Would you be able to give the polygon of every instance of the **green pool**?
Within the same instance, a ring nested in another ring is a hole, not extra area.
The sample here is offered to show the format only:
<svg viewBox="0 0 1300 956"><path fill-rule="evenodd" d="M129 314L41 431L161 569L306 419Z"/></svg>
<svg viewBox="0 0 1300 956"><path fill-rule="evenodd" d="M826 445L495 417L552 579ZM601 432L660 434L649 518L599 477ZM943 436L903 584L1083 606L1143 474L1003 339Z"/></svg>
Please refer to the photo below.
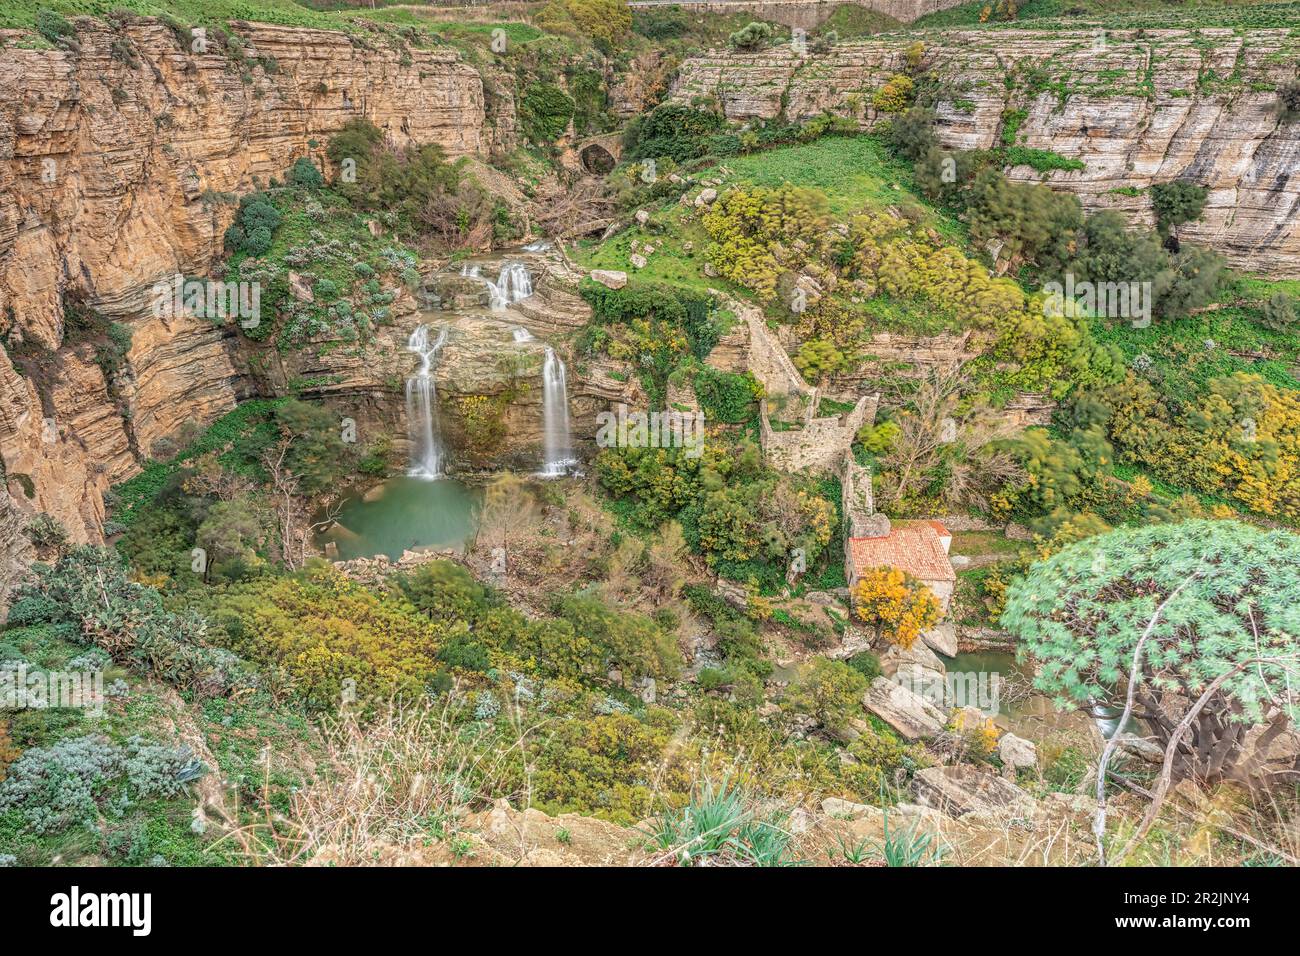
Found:
<svg viewBox="0 0 1300 956"><path fill-rule="evenodd" d="M346 498L334 525L317 536L317 545L328 553L327 544L334 543L339 559L385 555L392 559L399 558L404 550L426 547L444 548L461 546L476 532L481 499L480 491L450 479L429 480L402 476L390 479L361 495Z"/></svg>

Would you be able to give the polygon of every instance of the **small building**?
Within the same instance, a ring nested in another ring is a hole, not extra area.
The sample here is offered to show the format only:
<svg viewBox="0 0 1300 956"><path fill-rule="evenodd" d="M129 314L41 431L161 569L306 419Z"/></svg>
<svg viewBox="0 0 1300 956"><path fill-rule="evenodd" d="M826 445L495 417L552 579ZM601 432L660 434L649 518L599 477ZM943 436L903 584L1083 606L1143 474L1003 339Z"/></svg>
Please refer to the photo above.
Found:
<svg viewBox="0 0 1300 956"><path fill-rule="evenodd" d="M954 592L956 573L949 559L952 535L941 522L930 520L902 521L891 522L882 514L876 513L853 530L860 532L860 536L850 536L846 542L846 575L851 591L866 571L885 566L902 570L928 587L940 601L942 612L946 615Z"/></svg>

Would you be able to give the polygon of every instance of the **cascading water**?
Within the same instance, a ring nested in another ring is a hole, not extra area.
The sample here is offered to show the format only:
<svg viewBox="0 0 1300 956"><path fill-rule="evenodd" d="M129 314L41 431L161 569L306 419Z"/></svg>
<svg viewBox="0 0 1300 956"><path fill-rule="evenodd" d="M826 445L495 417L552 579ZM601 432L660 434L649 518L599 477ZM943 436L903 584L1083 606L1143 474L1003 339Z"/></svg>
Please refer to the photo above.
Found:
<svg viewBox="0 0 1300 956"><path fill-rule="evenodd" d="M512 304L530 296L533 292L531 278L527 268L522 262L503 263L496 282L486 281L490 294L490 306L493 311L503 311Z"/></svg>
<svg viewBox="0 0 1300 956"><path fill-rule="evenodd" d="M421 323L411 334L406 348L420 357L420 368L406 380L406 408L412 446L408 476L433 480L443 476L443 459L433 362L447 338L447 326L439 328L435 341L429 342L429 327Z"/></svg>
<svg viewBox="0 0 1300 956"><path fill-rule="evenodd" d="M562 477L574 462L572 456L565 367L552 348L547 347L543 372L544 391L543 396L544 456L541 477Z"/></svg>
<svg viewBox="0 0 1300 956"><path fill-rule="evenodd" d="M488 288L490 297L490 308L494 311L503 311L513 304L533 294L532 279L527 267L523 262L503 262L495 282L482 276L481 265L464 263L459 274L463 277L481 280Z"/></svg>
<svg viewBox="0 0 1300 956"><path fill-rule="evenodd" d="M513 340L517 343L524 343L533 341L534 337L528 330L522 327L514 327L512 331Z"/></svg>

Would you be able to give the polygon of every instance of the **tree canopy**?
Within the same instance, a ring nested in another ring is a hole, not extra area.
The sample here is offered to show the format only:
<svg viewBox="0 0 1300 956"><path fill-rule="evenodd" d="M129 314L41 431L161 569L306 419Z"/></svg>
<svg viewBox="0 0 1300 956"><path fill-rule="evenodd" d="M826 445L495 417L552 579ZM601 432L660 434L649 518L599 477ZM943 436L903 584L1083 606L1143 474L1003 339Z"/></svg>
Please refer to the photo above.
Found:
<svg viewBox="0 0 1300 956"><path fill-rule="evenodd" d="M1123 703L1135 649L1148 627L1151 635L1142 651L1136 696L1141 712L1161 740L1168 740L1178 716L1171 717L1170 694L1194 701L1218 678L1229 674L1211 698L1185 749L1208 779L1228 771L1240 755L1238 745L1246 727L1262 722L1274 708L1293 721L1300 712L1292 686L1300 686L1300 536L1282 530L1266 532L1234 521L1193 520L1182 523L1120 529L1076 543L1036 565L1010 589L1002 622L1041 665L1034 685L1055 697L1058 706Z"/></svg>

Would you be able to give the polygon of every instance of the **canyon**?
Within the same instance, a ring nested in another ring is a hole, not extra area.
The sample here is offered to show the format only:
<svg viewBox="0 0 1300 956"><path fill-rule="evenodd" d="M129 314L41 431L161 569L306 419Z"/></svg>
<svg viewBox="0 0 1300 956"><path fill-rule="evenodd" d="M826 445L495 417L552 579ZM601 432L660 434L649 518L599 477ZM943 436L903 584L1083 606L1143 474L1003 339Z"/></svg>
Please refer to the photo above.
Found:
<svg viewBox="0 0 1300 956"><path fill-rule="evenodd" d="M1083 162L1083 168L1040 173L1026 164L1009 169L1010 178L1045 182L1078 195L1086 210L1113 208L1124 212L1134 225L1153 223L1148 186L1185 178L1210 188L1203 218L1180 229L1180 240L1209 245L1241 269L1281 278L1300 277L1300 123L1281 121L1275 90L1293 77L1300 40L1286 30L1132 30L1100 32L1005 30L920 32L921 64L946 84L937 119L942 145L956 150L999 146L1012 114L1018 122L1016 144ZM827 112L856 120L864 130L886 116L872 105L872 95L894 74L906 71L910 35L840 43L824 53L801 55L787 45L748 55L722 51L685 60L670 97L681 103L712 96L731 120L807 119Z"/></svg>
<svg viewBox="0 0 1300 956"><path fill-rule="evenodd" d="M104 539L109 487L138 472L159 439L173 438L184 423L207 424L251 395L285 392L293 380L311 381L305 396L330 400L366 422L403 434L401 383L415 365L405 343L420 319L421 303L406 295L368 356L344 349L281 352L244 339L235 327L150 310L150 289L179 275L212 275L234 209L230 199L266 184L304 156L323 167L326 138L354 116L370 119L398 144L438 143L448 155L481 163L519 144L512 86L470 65L453 49L406 48L343 33L259 24L234 25L244 44L238 57L211 39L200 53L158 19L130 18L115 25L79 17L77 51L19 48L10 30L0 73L0 448L6 487L0 497L0 528L6 529L0 591L19 562L20 527L31 514L50 513L77 543ZM1180 230L1182 240L1211 243L1239 266L1277 276L1297 276L1300 126L1280 123L1269 87L1283 80L1300 42L1285 31L1132 31L1107 34L999 30L925 34L924 64L953 85L939 112L942 141L954 149L996 144L1010 109L1024 109L1019 142L1082 160L1085 169L1050 173L1050 184L1077 193L1088 208L1117 207L1137 221L1151 220L1144 186L1187 176L1211 186L1204 217ZM828 111L855 118L865 129L878 119L870 94L905 65L909 36L845 43L808 57L781 46L758 54L712 53L684 60L670 96L679 101L714 96L731 119L801 118ZM530 359L515 386L494 372L499 350L497 334L471 322L452 329L437 369L442 400L517 390L504 415L517 465L542 448L546 337L574 333L590 314L572 289L577 277L559 264L536 273L536 294L517 304L518 322L541 341L521 345ZM88 344L68 337L63 308L72 293L132 331L132 345L116 382L107 381ZM625 369L577 366L567 357L573 434L591 434L594 416L614 401L636 402L639 387ZM19 355L43 356L44 375L23 374ZM1030 167L1016 167L1013 178L1039 178Z"/></svg>
<svg viewBox="0 0 1300 956"><path fill-rule="evenodd" d="M179 36L160 20L135 18L116 29L102 21L78 18L79 51L20 49L15 31L0 31L7 50L0 64L0 310L6 359L0 363L0 455L19 507L56 516L76 542L103 539L103 496L111 484L139 470L141 454L187 421L208 423L251 393L236 331L186 316L155 316L149 307L151 287L178 274L207 275L222 252L222 235L234 212L225 196L244 194L280 175L300 156L322 161L325 139L352 117L366 116L398 144L437 143L451 157L484 155L514 143L514 110L507 93L486 98L483 77L451 50L378 48L351 34L244 23L237 30L246 44L238 61L217 43ZM75 287L105 316L128 323L134 335L121 397L124 415L86 349L67 347L63 319L64 296ZM57 383L42 394L37 382L18 373L7 354L21 348L56 352ZM113 53L126 43L134 53L134 64Z"/></svg>

